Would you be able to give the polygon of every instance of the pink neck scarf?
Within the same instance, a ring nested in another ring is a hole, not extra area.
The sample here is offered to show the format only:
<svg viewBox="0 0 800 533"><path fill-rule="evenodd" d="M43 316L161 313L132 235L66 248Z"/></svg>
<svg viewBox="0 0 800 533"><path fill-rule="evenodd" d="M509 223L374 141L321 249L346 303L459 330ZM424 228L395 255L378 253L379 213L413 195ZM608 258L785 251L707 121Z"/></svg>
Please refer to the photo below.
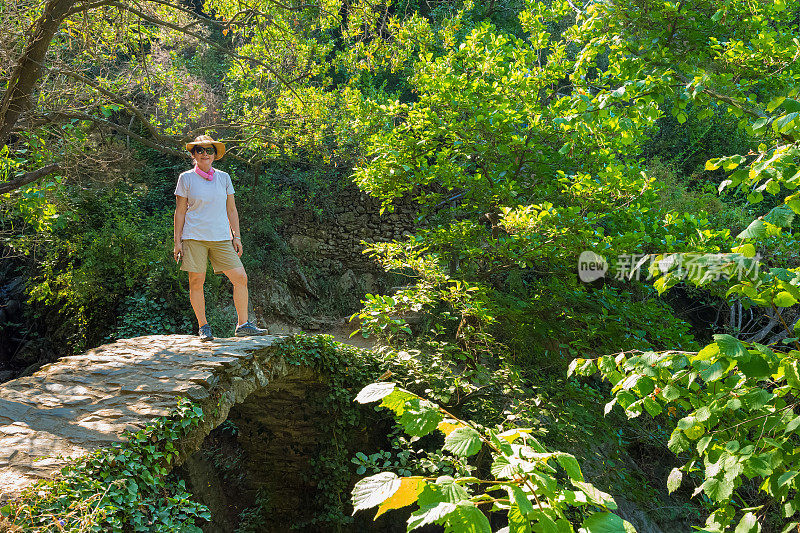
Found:
<svg viewBox="0 0 800 533"><path fill-rule="evenodd" d="M194 171L196 173L203 178L209 181L213 180L213 175L215 171L216 170L212 167L209 172L206 172L202 170L196 165L195 164Z"/></svg>

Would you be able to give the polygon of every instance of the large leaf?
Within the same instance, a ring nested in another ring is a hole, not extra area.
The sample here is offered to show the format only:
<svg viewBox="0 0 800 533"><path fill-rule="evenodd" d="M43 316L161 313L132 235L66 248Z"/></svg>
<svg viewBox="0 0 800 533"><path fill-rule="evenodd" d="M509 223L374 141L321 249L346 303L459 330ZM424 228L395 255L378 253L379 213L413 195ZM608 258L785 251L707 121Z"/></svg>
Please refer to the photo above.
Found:
<svg viewBox="0 0 800 533"><path fill-rule="evenodd" d="M408 531L430 524L443 522L446 517L456 509L456 504L447 502L440 502L434 505L423 507L411 514L408 520Z"/></svg>
<svg viewBox="0 0 800 533"><path fill-rule="evenodd" d="M405 411L406 407L406 403L412 400L418 399L418 397L402 389L397 388L385 397L383 399L379 406L390 409L398 416L402 415Z"/></svg>
<svg viewBox="0 0 800 533"><path fill-rule="evenodd" d="M592 515L585 520L579 530L579 533L636 533L635 528L628 522L613 513L605 512L599 512Z"/></svg>
<svg viewBox="0 0 800 533"><path fill-rule="evenodd" d="M357 510L367 509L380 504L395 493L400 488L401 482L396 473L390 472L382 472L358 481L352 491L352 499L354 507L353 515Z"/></svg>
<svg viewBox="0 0 800 533"><path fill-rule="evenodd" d="M560 465L562 466L571 480L578 481L585 481L579 464L575 457L566 453L556 453L555 456Z"/></svg>
<svg viewBox="0 0 800 533"><path fill-rule="evenodd" d="M523 516L528 516L535 510L527 495L519 485L506 485L505 487L509 495L509 498L512 505L516 505Z"/></svg>
<svg viewBox="0 0 800 533"><path fill-rule="evenodd" d="M508 517L509 527L498 530L498 533L509 533L512 531L515 533L532 533L530 520L524 516L520 510L516 505L512 505L508 512Z"/></svg>
<svg viewBox="0 0 800 533"><path fill-rule="evenodd" d="M743 360L749 360L750 355L741 342L732 336L725 334L715 334L714 339L719 347L720 349L720 353L738 361Z"/></svg>
<svg viewBox="0 0 800 533"><path fill-rule="evenodd" d="M425 400L416 401L412 400L406 404L406 408L402 415L399 417L398 421L403 427L407 434L418 437L422 437L435 430L444 417L435 405Z"/></svg>
<svg viewBox="0 0 800 533"><path fill-rule="evenodd" d="M702 490L714 501L721 502L728 500L730 497L734 488L732 480L724 479L712 478L706 480L701 486Z"/></svg>
<svg viewBox="0 0 800 533"><path fill-rule="evenodd" d="M462 427L456 429L449 433L445 439L444 449L450 451L459 456L467 457L476 454L482 448L482 443L480 435L475 429L468 427Z"/></svg>
<svg viewBox="0 0 800 533"><path fill-rule="evenodd" d="M795 214L791 207L785 204L783 204L774 208L766 215L765 215L763 220L776 226L790 228L795 217Z"/></svg>
<svg viewBox="0 0 800 533"><path fill-rule="evenodd" d="M537 527L534 531L545 533L560 533L560 526L554 521L552 517L547 514L546 510L537 509L533 514L533 518L536 522Z"/></svg>
<svg viewBox="0 0 800 533"><path fill-rule="evenodd" d="M800 365L797 360L785 359L782 364L787 383L793 388L800 391Z"/></svg>
<svg viewBox="0 0 800 533"><path fill-rule="evenodd" d="M738 239L748 239L761 237L766 234L766 229L763 221L759 219L756 219L744 230L735 237Z"/></svg>
<svg viewBox="0 0 800 533"><path fill-rule="evenodd" d="M591 484L590 483L573 481L572 484L583 492L591 503L614 510L617 506L612 496L598 489Z"/></svg>
<svg viewBox="0 0 800 533"><path fill-rule="evenodd" d="M676 468L673 468L667 479L667 487L670 494L680 487L682 481L683 475L680 469Z"/></svg>
<svg viewBox="0 0 800 533"><path fill-rule="evenodd" d="M446 519L446 524L453 533L492 533L491 527L487 517L471 502L462 501L457 504L455 510L448 515Z"/></svg>
<svg viewBox="0 0 800 533"><path fill-rule="evenodd" d="M381 382L370 384L363 388L358 394L354 400L363 404L377 401L382 399L394 391L396 385L392 382Z"/></svg>
<svg viewBox="0 0 800 533"><path fill-rule="evenodd" d="M761 531L761 527L757 520L756 515L750 512L744 515L740 521L736 528L735 533L757 533Z"/></svg>
<svg viewBox="0 0 800 533"><path fill-rule="evenodd" d="M785 204L796 214L800 214L800 193L796 193L784 199Z"/></svg>
<svg viewBox="0 0 800 533"><path fill-rule="evenodd" d="M375 516L375 520L382 514L389 510L401 508L416 502L419 495L425 487L426 481L421 477L405 477L400 479L400 486L392 495L381 503Z"/></svg>
<svg viewBox="0 0 800 533"><path fill-rule="evenodd" d="M782 291L775 296L773 300L774 304L778 307L791 307L798 303L793 295L786 291Z"/></svg>
<svg viewBox="0 0 800 533"><path fill-rule="evenodd" d="M457 503L461 501L469 499L470 495L465 488L455 482L455 479L450 476L441 476L436 480L435 485L427 485L431 491L430 494L434 496L438 501L444 501L452 503ZM426 496L429 494L426 491Z"/></svg>

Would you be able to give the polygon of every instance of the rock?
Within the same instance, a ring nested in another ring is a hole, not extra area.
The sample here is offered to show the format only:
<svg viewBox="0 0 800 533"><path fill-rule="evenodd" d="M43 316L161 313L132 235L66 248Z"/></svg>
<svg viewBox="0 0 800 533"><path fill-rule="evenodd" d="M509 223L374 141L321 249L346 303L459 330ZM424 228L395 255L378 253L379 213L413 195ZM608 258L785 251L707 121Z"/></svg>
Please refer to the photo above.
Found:
<svg viewBox="0 0 800 533"><path fill-rule="evenodd" d="M337 283L337 289L342 293L346 293L350 291L356 287L358 283L358 279L352 270L348 269L339 279Z"/></svg>
<svg viewBox="0 0 800 533"><path fill-rule="evenodd" d="M315 238L303 235L292 235L289 240L289 244L291 248L299 252L315 252L319 249L321 242Z"/></svg>
<svg viewBox="0 0 800 533"><path fill-rule="evenodd" d="M296 267L290 269L287 274L287 280L290 286L318 300L319 298L316 288L309 282L303 271Z"/></svg>
<svg viewBox="0 0 800 533"><path fill-rule="evenodd" d="M294 295L287 284L274 279L268 279L258 283L258 290L251 291L251 297L254 307L258 308L260 313L271 316L278 316L293 319L298 317L304 313L306 305L304 301Z"/></svg>
<svg viewBox="0 0 800 533"><path fill-rule="evenodd" d="M376 292L375 275L368 273L366 273L361 275L360 283L362 288L365 293L372 293Z"/></svg>

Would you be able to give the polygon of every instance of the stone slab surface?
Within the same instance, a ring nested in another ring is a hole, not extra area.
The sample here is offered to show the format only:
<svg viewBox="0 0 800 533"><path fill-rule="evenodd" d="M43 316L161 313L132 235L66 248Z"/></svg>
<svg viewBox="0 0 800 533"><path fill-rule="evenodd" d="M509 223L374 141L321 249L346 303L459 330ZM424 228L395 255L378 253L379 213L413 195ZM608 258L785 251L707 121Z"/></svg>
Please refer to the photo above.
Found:
<svg viewBox="0 0 800 533"><path fill-rule="evenodd" d="M201 343L197 337L160 335L119 340L81 354L62 358L44 367L33 375L0 384L0 502L13 498L37 480L50 477L61 469L67 460L119 441L126 430L137 430L156 417L167 414L174 408L179 397L188 397L199 400L208 398L210 390L220 383L227 384L238 375L261 374L263 365L269 364L273 346L283 338L273 336L220 339Z"/></svg>

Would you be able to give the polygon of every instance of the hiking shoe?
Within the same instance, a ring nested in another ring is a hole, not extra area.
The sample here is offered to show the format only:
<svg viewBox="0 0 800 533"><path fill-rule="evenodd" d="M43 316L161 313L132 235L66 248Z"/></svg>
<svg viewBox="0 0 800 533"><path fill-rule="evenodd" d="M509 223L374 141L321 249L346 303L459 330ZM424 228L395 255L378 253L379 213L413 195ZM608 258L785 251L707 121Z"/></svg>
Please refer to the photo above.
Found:
<svg viewBox="0 0 800 533"><path fill-rule="evenodd" d="M235 337L258 336L267 334L267 330L259 328L254 324L252 322L248 321L236 327L235 332Z"/></svg>
<svg viewBox="0 0 800 533"><path fill-rule="evenodd" d="M199 337L201 341L210 341L214 339L213 333L209 324L204 324L206 325L201 326L199 330Z"/></svg>

